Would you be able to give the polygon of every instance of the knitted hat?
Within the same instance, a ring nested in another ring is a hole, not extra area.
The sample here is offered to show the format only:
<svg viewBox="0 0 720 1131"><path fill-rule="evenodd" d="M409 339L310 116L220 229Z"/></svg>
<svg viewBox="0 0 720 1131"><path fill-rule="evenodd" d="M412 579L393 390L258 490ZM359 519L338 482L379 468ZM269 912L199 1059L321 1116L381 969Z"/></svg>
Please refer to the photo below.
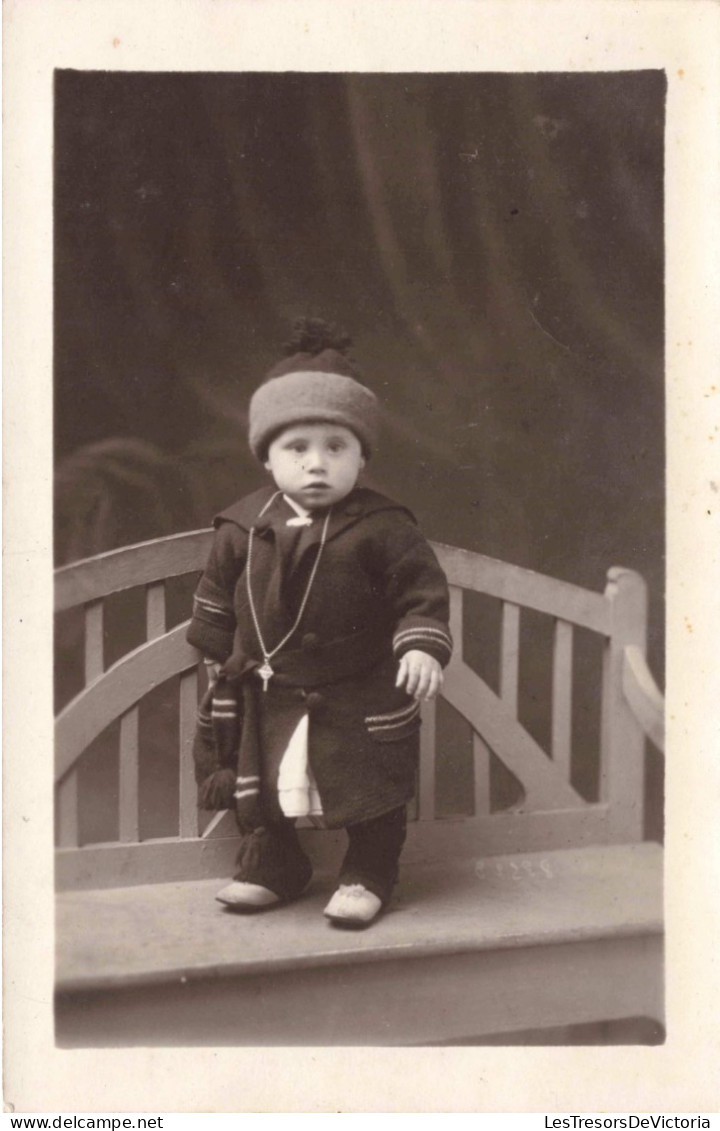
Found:
<svg viewBox="0 0 720 1131"><path fill-rule="evenodd" d="M249 441L252 452L261 460L266 460L269 443L284 428L304 422L324 422L342 425L350 429L360 440L365 458L369 457L377 441L379 410L376 396L357 380L358 368L345 353L352 341L319 319L301 319L295 324L293 337L286 348L289 355L284 358L269 371L266 381L253 393L249 408Z"/></svg>

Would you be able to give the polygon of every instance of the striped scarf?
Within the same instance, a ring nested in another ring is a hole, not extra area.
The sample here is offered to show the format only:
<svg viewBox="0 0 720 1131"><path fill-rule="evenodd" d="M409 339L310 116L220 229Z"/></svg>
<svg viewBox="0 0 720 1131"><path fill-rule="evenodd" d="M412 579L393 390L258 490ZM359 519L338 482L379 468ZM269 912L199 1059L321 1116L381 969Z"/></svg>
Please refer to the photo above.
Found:
<svg viewBox="0 0 720 1131"><path fill-rule="evenodd" d="M240 827L253 827L262 823L259 806L260 774L254 700L246 681L231 681L221 674L215 683L210 683L199 705L197 723L192 749L198 793L198 804L201 809L212 810L235 809Z"/></svg>

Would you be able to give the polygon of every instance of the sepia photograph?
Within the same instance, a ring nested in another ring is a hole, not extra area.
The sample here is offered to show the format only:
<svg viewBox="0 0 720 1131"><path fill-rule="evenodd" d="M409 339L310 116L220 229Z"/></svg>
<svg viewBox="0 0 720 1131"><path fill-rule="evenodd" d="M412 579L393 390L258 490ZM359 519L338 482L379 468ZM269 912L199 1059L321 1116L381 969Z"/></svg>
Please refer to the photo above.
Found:
<svg viewBox="0 0 720 1131"><path fill-rule="evenodd" d="M347 3L227 0L11 0L4 6L5 128L3 969L4 1112L122 1113L156 1127L163 1114L348 1113L536 1113L654 1113L658 1127L717 1107L719 858L717 843L718 561L718 249L717 6L710 0L474 0Z"/></svg>

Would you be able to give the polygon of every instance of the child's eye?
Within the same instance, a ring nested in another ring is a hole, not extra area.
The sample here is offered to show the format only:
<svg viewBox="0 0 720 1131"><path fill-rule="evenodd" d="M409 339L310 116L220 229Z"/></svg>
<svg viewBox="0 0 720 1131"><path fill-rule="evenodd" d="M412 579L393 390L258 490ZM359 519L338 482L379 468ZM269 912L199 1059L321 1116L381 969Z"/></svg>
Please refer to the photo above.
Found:
<svg viewBox="0 0 720 1131"><path fill-rule="evenodd" d="M335 453L343 450L344 446L343 441L331 441L328 446L330 451Z"/></svg>

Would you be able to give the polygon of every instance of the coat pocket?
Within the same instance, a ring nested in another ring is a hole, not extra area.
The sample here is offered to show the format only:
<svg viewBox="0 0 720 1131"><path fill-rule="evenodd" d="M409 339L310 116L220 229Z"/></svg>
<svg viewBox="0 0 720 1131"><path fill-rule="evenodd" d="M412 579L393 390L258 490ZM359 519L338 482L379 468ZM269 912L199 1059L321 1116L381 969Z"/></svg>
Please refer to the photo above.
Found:
<svg viewBox="0 0 720 1131"><path fill-rule="evenodd" d="M421 724L420 711L420 704L417 700L407 706L393 711L371 716L366 716L364 720L367 730L374 740L380 743L390 743L402 740L410 736L418 730Z"/></svg>

